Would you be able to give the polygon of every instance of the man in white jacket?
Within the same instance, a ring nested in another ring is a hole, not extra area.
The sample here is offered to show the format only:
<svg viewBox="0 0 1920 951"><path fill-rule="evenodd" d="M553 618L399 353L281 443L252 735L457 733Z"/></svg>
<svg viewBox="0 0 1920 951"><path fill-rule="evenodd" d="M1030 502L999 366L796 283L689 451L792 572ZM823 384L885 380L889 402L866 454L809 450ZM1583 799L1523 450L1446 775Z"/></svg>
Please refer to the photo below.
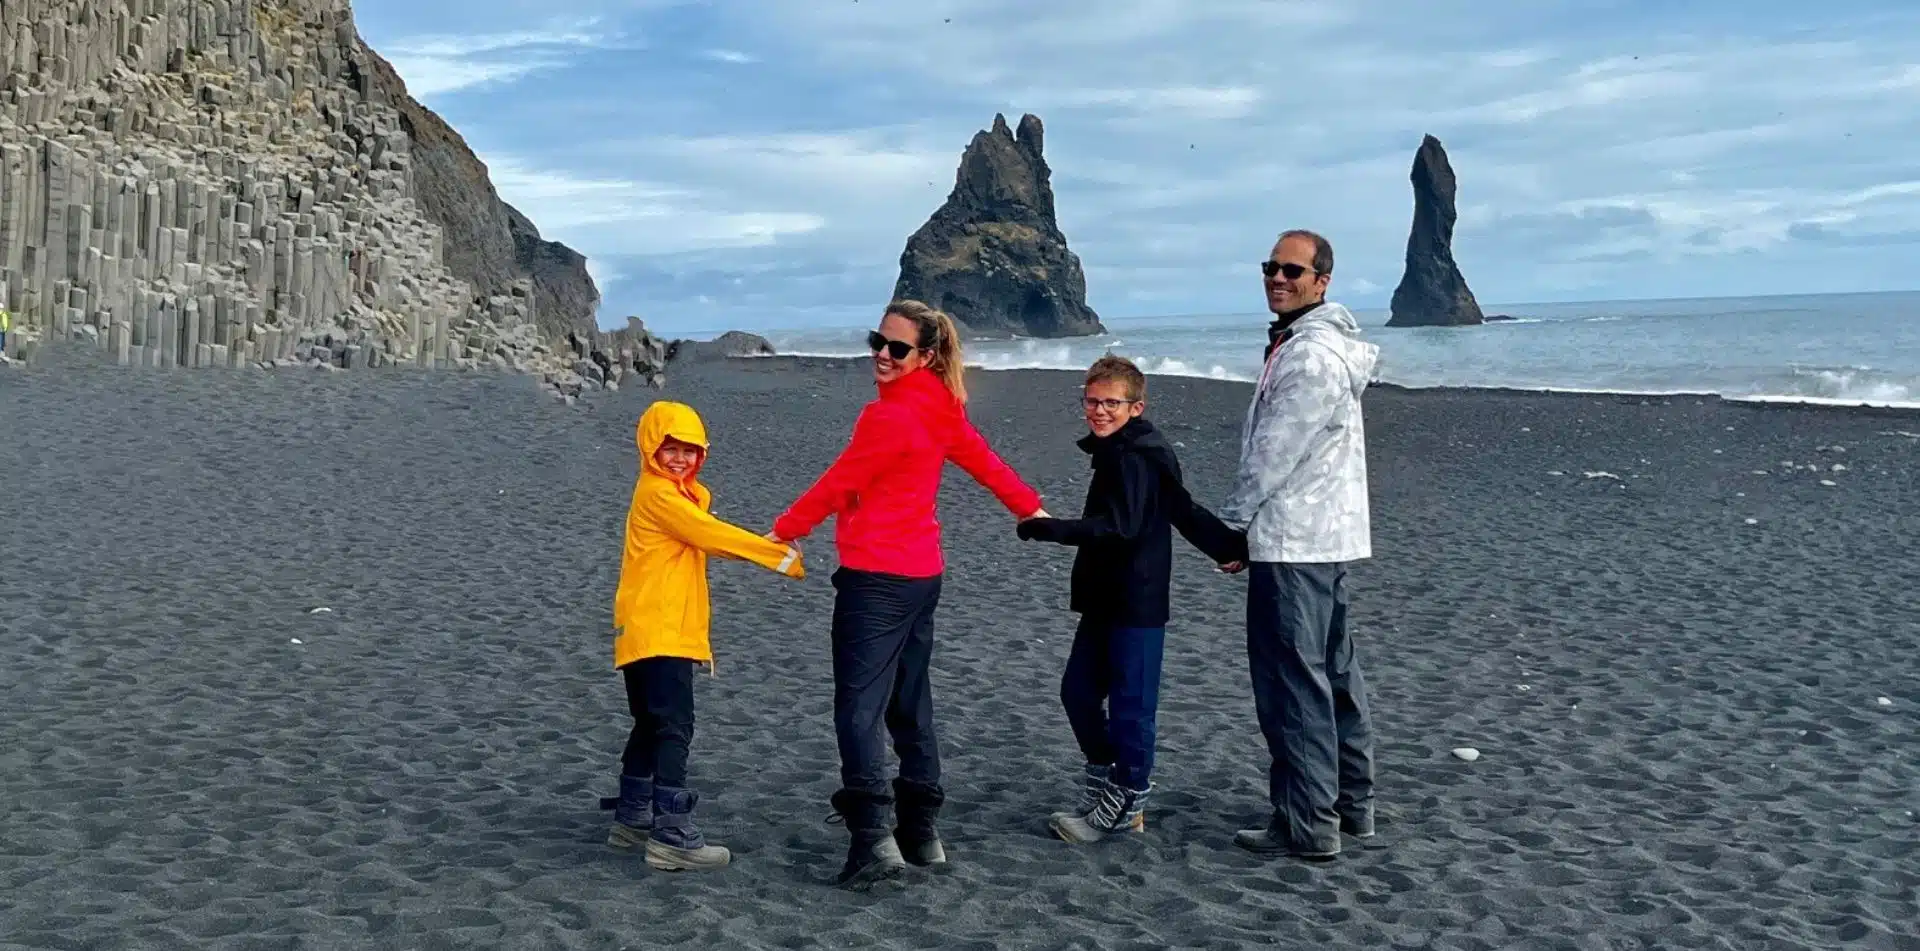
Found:
<svg viewBox="0 0 1920 951"><path fill-rule="evenodd" d="M1235 488L1217 512L1223 522L1248 532L1247 644L1257 715L1271 756L1269 791L1273 814L1266 828L1238 832L1235 843L1254 852L1312 859L1330 859L1340 852L1342 831L1360 838L1373 835L1373 753L1367 690L1347 626L1346 564L1370 556L1369 505L1361 399L1379 355L1377 346L1360 340L1357 322L1344 306L1324 300L1334 263L1330 243L1310 231L1283 233L1262 266L1269 309L1275 314L1264 366L1247 415Z"/></svg>

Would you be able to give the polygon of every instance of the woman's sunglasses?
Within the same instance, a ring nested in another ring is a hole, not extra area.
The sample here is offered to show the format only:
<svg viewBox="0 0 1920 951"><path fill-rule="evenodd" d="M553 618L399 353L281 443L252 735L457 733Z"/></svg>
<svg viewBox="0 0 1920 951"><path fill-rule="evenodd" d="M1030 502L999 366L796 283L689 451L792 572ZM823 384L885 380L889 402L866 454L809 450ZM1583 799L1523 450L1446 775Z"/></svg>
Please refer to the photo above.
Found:
<svg viewBox="0 0 1920 951"><path fill-rule="evenodd" d="M1314 269L1291 262L1283 263L1271 260L1261 261L1261 270L1264 276L1268 278L1274 277L1276 273L1283 273L1288 280L1296 280Z"/></svg>
<svg viewBox="0 0 1920 951"><path fill-rule="evenodd" d="M871 351L877 354L884 349L893 360L904 360L917 348L908 342L890 339L876 331L870 331L867 337L867 343Z"/></svg>

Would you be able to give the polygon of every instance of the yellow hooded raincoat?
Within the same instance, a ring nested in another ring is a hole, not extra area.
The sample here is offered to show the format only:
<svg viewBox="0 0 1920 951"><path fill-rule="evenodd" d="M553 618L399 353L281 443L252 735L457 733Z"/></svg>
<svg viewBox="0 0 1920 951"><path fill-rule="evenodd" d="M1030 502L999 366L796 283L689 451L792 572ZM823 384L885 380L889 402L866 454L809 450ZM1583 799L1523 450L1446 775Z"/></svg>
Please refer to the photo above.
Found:
<svg viewBox="0 0 1920 951"><path fill-rule="evenodd" d="M711 664L713 657L709 636L710 612L707 561L709 554L748 561L795 579L805 577L799 549L782 544L715 518L709 512L712 492L696 480L706 456L681 480L659 465L654 455L668 437L706 449L709 445L703 421L689 405L659 400L643 414L635 433L642 464L627 518L621 574L614 605L614 667L651 657L681 657Z"/></svg>

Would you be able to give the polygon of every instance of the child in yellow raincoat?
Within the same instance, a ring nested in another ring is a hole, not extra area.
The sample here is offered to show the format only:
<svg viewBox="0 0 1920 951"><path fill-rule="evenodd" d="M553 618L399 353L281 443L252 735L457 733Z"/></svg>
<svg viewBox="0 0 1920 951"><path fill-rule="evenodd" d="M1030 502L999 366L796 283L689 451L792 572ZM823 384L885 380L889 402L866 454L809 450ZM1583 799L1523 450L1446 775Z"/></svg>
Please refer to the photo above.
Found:
<svg viewBox="0 0 1920 951"><path fill-rule="evenodd" d="M795 579L805 577L800 550L725 522L710 515L711 491L696 480L710 448L703 421L690 406L662 400L648 407L635 432L642 463L627 521L620 579L614 603L614 666L623 673L633 725L622 759L619 797L602 802L617 811L608 844L624 848L644 845L648 865L663 870L705 870L723 867L731 860L728 849L707 843L691 817L699 796L687 786L687 757L693 730L693 676L696 665L712 665L707 561L710 554L748 561Z"/></svg>

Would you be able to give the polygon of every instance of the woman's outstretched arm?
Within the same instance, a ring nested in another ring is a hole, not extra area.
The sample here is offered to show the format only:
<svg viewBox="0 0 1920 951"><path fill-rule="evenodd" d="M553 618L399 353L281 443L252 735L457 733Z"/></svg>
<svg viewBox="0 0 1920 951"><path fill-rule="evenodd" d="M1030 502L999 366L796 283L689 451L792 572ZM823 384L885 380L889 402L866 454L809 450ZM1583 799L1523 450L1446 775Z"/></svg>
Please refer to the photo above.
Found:
<svg viewBox="0 0 1920 951"><path fill-rule="evenodd" d="M980 484L991 492L1017 518L1025 519L1044 514L1040 497L990 446L969 420L962 415L958 437L948 451L948 458L958 465Z"/></svg>
<svg viewBox="0 0 1920 951"><path fill-rule="evenodd" d="M771 535L783 541L807 537L824 520L845 508L899 452L899 431L889 433L890 408L879 402L868 406L857 419L848 445L817 481L775 521Z"/></svg>

